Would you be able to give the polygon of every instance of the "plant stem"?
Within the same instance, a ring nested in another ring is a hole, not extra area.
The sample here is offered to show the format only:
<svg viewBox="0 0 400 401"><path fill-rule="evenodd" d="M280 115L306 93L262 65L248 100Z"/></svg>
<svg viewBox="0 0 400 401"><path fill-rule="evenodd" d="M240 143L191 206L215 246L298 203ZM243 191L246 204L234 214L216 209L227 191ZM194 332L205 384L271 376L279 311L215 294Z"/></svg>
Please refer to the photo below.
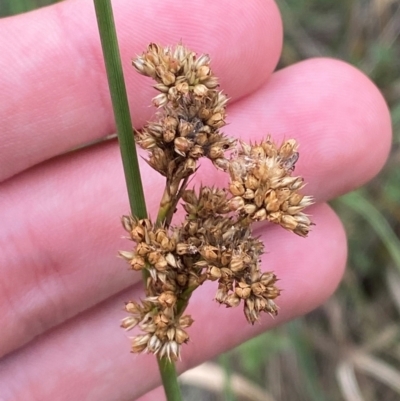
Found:
<svg viewBox="0 0 400 401"><path fill-rule="evenodd" d="M157 357L158 365L162 380L167 401L183 401L179 385L177 379L177 374L175 366L173 362L169 360L165 357L161 358Z"/></svg>
<svg viewBox="0 0 400 401"><path fill-rule="evenodd" d="M117 131L129 200L132 214L140 219L147 217L146 207L135 145L134 141L132 123L130 115L126 89L123 74L114 21L110 0L94 0L98 25L103 52L109 86Z"/></svg>
<svg viewBox="0 0 400 401"><path fill-rule="evenodd" d="M132 125L125 86L116 34L113 14L110 0L94 0L94 3L107 74L115 118L125 176L129 199L132 215L141 218L147 218L147 213L137 156L132 129ZM182 397L177 380L177 375L174 363L166 358L157 358L161 377L166 395L168 401L181 401Z"/></svg>

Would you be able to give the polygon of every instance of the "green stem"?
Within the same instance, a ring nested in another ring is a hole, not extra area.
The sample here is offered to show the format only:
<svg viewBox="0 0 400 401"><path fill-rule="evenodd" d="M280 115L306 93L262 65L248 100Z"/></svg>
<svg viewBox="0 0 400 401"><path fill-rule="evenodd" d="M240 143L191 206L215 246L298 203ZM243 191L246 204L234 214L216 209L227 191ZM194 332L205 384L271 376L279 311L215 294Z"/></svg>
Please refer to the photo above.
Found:
<svg viewBox="0 0 400 401"><path fill-rule="evenodd" d="M175 364L169 360L165 357L161 358L157 357L158 364L167 401L183 401L179 385L177 379L177 374Z"/></svg>
<svg viewBox="0 0 400 401"><path fill-rule="evenodd" d="M147 213L137 156L132 129L132 125L123 75L119 50L117 40L111 2L110 0L94 0L94 3L108 79L117 130L125 176L129 199L132 215L141 218L147 218ZM177 375L174 363L164 358L157 358L161 377L166 395L168 401L181 401L182 398L177 379Z"/></svg>
<svg viewBox="0 0 400 401"><path fill-rule="evenodd" d="M176 311L177 309L177 315L180 316L182 315L188 305L190 298L192 294L199 286L200 285L195 285L186 289L180 296L177 302L177 306Z"/></svg>
<svg viewBox="0 0 400 401"><path fill-rule="evenodd" d="M146 207L135 145L131 120L120 56L117 40L113 15L110 0L94 0L97 19L105 64L115 119L122 160L132 215L141 219L147 217Z"/></svg>

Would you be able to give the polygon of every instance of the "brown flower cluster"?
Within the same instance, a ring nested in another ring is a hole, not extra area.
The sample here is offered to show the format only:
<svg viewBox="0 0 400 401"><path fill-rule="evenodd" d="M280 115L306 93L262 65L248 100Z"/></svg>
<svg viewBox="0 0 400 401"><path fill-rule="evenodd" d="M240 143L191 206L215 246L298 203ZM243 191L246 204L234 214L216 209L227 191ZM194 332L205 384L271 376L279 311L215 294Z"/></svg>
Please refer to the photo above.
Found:
<svg viewBox="0 0 400 401"><path fill-rule="evenodd" d="M219 168L225 169L227 163L224 153L234 145L234 141L220 133L219 129L225 125L225 110L228 99L223 93L217 90L218 80L213 74L209 65L211 60L207 54L197 57L195 53L180 44L173 48L150 44L145 52L133 61L133 65L139 73L154 79L158 83L153 87L161 93L153 99L153 103L160 109L157 121L149 122L140 133L137 139L138 144L151 153L147 163L167 179L168 193L165 193L164 201L168 202L172 199L177 200L179 191L184 189L188 177L196 171L198 158L207 157Z"/></svg>
<svg viewBox="0 0 400 401"><path fill-rule="evenodd" d="M146 297L141 304L134 301L127 302L125 309L131 315L123 320L122 327L130 330L138 325L143 333L133 338L132 351L137 352L147 351L174 359L179 357L181 343L186 343L189 337L185 330L193 321L190 316L182 316L178 308L186 290L192 286L199 286L204 279L200 274L200 269L194 269L190 270L189 266L193 266L193 257L196 261L197 250L180 241L179 230L169 230L155 226L147 219L140 220L124 216L122 220L125 229L136 244L133 252L120 252L120 255L130 263L132 269L138 271L145 269L150 273L147 280Z"/></svg>
<svg viewBox="0 0 400 401"><path fill-rule="evenodd" d="M226 191L207 187L201 187L198 195L192 190L187 190L183 196L184 206L187 213L183 226L185 233L183 237L191 244L196 244L200 257L195 266L204 269L207 279L213 281L218 281L218 288L216 296L216 301L229 307L235 307L244 301L244 312L248 321L253 324L258 320L260 312L264 311L276 316L277 308L273 300L280 294L275 285L277 279L273 273L262 273L260 269L260 260L264 247L260 240L252 236L250 226L242 223L240 215L228 216L229 210Z"/></svg>
<svg viewBox="0 0 400 401"><path fill-rule="evenodd" d="M305 186L303 178L290 176L299 157L296 140L291 139L286 141L278 148L269 136L259 144L251 145L241 142L241 146L237 153L232 158L229 164L230 181L229 190L234 197L229 201L231 210L236 211L252 220L257 221L267 220L280 225L286 229L304 237L309 233L311 222L302 210L313 203L313 197L302 195L299 191Z"/></svg>
<svg viewBox="0 0 400 401"><path fill-rule="evenodd" d="M268 137L259 144L246 144L241 142L236 149L236 141L225 136L219 130L225 123L225 110L227 98L217 90L218 83L209 66L210 58L206 55L199 56L181 45L170 49L151 44L145 53L132 62L141 74L151 77L157 82L155 88L161 93L152 100L160 109L157 121L148 123L138 135L138 144L149 151L148 163L167 179L157 218L154 223L150 220L124 216L122 220L124 228L135 245L132 251L121 251L120 255L127 260L133 270L146 272L146 296L141 302L131 301L124 306L129 315L121 324L126 329L139 328L142 332L133 338L132 352L149 352L171 359L179 358L181 345L190 340L186 330L194 320L184 313L192 292L206 281L219 282L215 300L229 307L243 305L246 319L253 324L258 320L262 311L276 316L278 310L275 300L280 292L276 285L277 278L273 272L261 272L260 259L265 247L261 241L252 235L251 224L255 221L268 220L305 238L310 230L311 221L302 211L314 201L298 192L304 187L304 179L292 175L298 155L296 142L291 139L278 146ZM200 157L208 157L216 167L230 175L229 187L224 189L201 186L198 190L187 188L189 178L198 168L197 162ZM179 200L187 214L179 226L170 225Z"/></svg>

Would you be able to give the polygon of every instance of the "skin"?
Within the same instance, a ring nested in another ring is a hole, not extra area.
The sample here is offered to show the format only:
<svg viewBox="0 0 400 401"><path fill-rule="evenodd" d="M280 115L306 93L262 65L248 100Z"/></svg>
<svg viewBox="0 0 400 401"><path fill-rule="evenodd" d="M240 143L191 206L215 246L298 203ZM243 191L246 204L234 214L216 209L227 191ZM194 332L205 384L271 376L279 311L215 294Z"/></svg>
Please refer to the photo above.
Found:
<svg viewBox="0 0 400 401"><path fill-rule="evenodd" d="M142 296L140 275L127 271L127 264L115 257L118 249L129 249L132 244L125 240L118 218L129 211L118 146L115 140L71 153L65 152L115 131L92 1L74 0L0 21L0 93L4 94L0 107L0 303L2 310L0 317L0 392L3 400L102 400L106 401L163 400L160 389L144 394L160 384L154 356L130 354L128 336L118 327L124 301ZM114 1L114 11L133 120L138 128L155 113L148 105L155 94L148 79L137 74L130 65L131 58L145 49L148 43L174 44L180 42L200 53L211 54L213 71L220 79L221 87L229 98L227 135L255 141L271 133L276 141L294 137L300 144L300 157L295 173L304 176L308 184L304 191L315 196L317 204L308 210L316 224L306 240L275 226L260 224L255 232L265 240L267 253L263 259L263 269L276 271L283 292L279 299L280 313L274 320L266 314L255 326L247 325L241 308L225 309L212 301L217 287L209 282L195 293L188 310L196 320L189 332L192 341L183 350L179 370L184 371L266 330L310 311L325 301L339 284L346 262L346 237L339 219L324 202L364 184L378 173L387 158L391 139L390 115L382 96L370 80L350 65L331 59L310 59L274 73L282 45L282 26L278 10L273 1L253 0L245 3L194 1L185 2L148 0L142 2ZM142 161L141 165L149 211L154 217L163 180ZM193 183L224 185L226 178L204 162Z"/></svg>

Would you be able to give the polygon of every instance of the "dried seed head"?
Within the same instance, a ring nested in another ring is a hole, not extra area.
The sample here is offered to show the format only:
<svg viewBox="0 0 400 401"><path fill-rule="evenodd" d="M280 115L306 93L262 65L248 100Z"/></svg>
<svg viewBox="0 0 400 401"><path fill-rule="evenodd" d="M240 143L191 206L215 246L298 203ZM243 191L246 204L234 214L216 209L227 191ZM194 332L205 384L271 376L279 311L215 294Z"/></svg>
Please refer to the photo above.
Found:
<svg viewBox="0 0 400 401"><path fill-rule="evenodd" d="M291 176L299 157L296 140L290 139L278 146L268 137L259 143L249 144L241 143L235 151L236 141L219 132L225 124L227 97L217 90L218 82L211 69L209 55L197 55L182 45L173 48L150 44L145 52L132 62L138 72L155 80L154 88L159 92L152 102L160 109L157 114L157 121L148 123L136 136L138 144L148 151L148 164L166 178L167 183L161 203L165 218L162 224L153 225L150 221L124 216L121 222L135 244L133 251L120 251L120 256L129 262L133 270L147 270L146 297L141 303L128 302L124 308L130 315L121 322L126 329L137 327L143 332L133 339L132 352L150 352L169 359L179 359L181 345L188 342L189 336L185 329L194 322L190 316L181 316L187 301L187 294L207 280L219 282L215 300L229 307L236 307L243 301L245 317L252 324L259 319L261 312L266 312L273 316L279 312L274 300L280 295L275 274L261 272L260 259L264 248L260 240L252 236L250 226L251 222L265 220L275 223L301 236L306 236L312 224L304 209L313 203L313 198L299 194L305 184L303 178ZM198 190L186 189L190 176L198 169L200 157L206 157L218 168L229 173L230 183L227 189L210 188L201 186ZM177 227L171 227L172 214L181 198L186 214L183 223Z"/></svg>
<svg viewBox="0 0 400 401"><path fill-rule="evenodd" d="M231 178L229 189L233 197L229 200L231 210L238 211L241 215L246 216L255 221L267 220L280 225L284 228L301 236L306 236L310 230L311 222L303 213L304 208L312 204L314 200L296 192L304 186L302 177L291 177L298 156L296 140L291 139L287 140L279 147L274 144L269 137L259 144L249 145L242 143L237 151L232 157L228 170Z"/></svg>

